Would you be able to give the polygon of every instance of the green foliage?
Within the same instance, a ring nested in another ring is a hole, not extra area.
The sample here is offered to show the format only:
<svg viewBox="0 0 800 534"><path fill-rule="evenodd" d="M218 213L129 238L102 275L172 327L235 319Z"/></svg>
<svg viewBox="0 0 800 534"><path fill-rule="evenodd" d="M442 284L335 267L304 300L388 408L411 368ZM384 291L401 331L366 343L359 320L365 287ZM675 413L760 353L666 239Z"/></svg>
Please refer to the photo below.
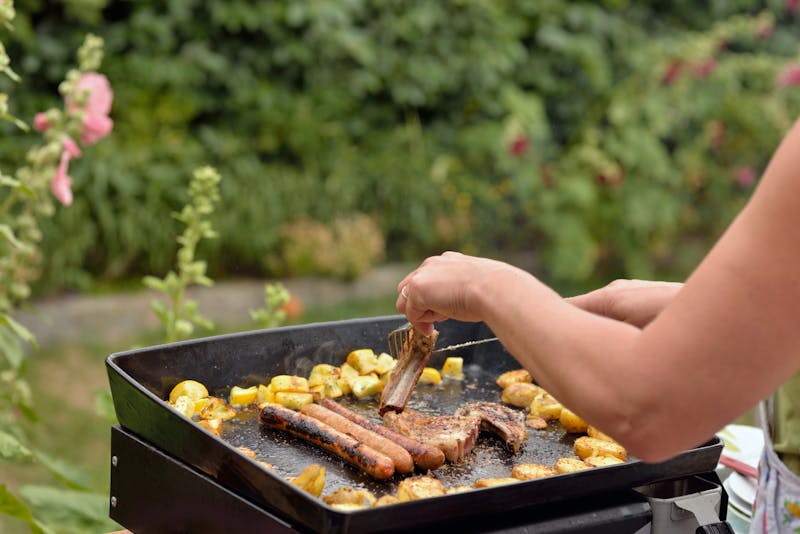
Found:
<svg viewBox="0 0 800 534"><path fill-rule="evenodd" d="M174 256L177 222L166 223L150 214L174 211L184 204L183 177L206 161L227 177L221 185L222 209L213 214L220 239L202 243L211 275L303 273L308 264L293 266L284 235L306 220L328 227L355 212L377 220L390 259L415 258L447 248L491 254L498 250L537 248L546 278L563 281L621 276L683 277L753 189L736 184L737 169L761 170L788 123L800 110L796 88L777 88L774 78L786 64L796 60L800 17L778 1L661 2L528 0L487 2L475 0L387 2L356 0L339 2L230 0L114 3L72 0L58 5L29 1L20 3L19 28L9 45L21 60L18 71L28 79L38 74L38 85L16 97L18 116L29 117L44 107L69 56L63 52L89 29L104 38L109 52L105 69L115 86L115 137L97 149L98 157L75 164L76 202L42 227L49 263L43 279L49 287L84 286L93 280L168 271ZM21 149L20 142L0 147L0 160L13 158ZM664 83L672 64L683 66L675 82ZM724 128L721 145L712 133Z"/></svg>
<svg viewBox="0 0 800 534"><path fill-rule="evenodd" d="M250 311L251 319L261 328L271 328L283 325L286 321L287 317L287 313L283 308L289 301L291 296L289 292L282 283L275 283L273 284L265 284L264 289L264 306L258 309Z"/></svg>
<svg viewBox="0 0 800 534"><path fill-rule="evenodd" d="M147 276L142 280L146 286L163 293L168 297L169 305L158 299L152 302L152 308L164 326L166 342L171 342L191 337L196 325L208 330L213 328L213 323L201 315L196 301L185 297L186 288L194 284L207 287L213 285L213 281L206 275L206 261L196 259L196 250L201 239L211 239L217 236L209 219L219 201L219 189L220 175L211 167L206 166L195 170L189 186L189 194L190 200L175 217L185 225L183 233L176 238L180 246L177 255L177 272L171 271L162 279L152 276Z"/></svg>

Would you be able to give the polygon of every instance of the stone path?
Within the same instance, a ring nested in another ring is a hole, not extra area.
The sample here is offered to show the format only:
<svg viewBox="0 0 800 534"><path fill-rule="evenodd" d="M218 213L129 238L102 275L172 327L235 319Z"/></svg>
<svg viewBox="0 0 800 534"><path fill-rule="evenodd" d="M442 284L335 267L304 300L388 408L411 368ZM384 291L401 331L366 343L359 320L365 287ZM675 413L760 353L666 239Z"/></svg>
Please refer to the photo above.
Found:
<svg viewBox="0 0 800 534"><path fill-rule="evenodd" d="M160 329L160 323L150 307L150 302L160 294L144 289L143 291L110 295L69 295L46 300L33 302L30 310L19 313L16 318L33 332L41 346L61 343L98 341L112 343L128 340L138 332ZM292 294L300 299L306 309L326 307L348 300L362 300L386 296L395 291L397 282L415 266L410 264L391 264L377 267L357 280L349 282L313 278L293 279L281 281ZM188 296L197 300L202 314L220 325L241 325L250 322L249 311L263 306L264 284L275 280L238 280L218 282L211 288L190 288Z"/></svg>

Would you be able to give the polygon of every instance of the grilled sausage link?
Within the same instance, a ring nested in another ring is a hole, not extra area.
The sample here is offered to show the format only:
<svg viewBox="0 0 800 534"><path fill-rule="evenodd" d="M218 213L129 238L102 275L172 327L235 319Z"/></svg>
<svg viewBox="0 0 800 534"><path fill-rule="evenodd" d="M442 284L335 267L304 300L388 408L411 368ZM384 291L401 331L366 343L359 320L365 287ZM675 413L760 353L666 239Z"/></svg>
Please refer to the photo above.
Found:
<svg viewBox="0 0 800 534"><path fill-rule="evenodd" d="M319 420L276 404L265 404L259 415L259 419L262 424L268 427L282 430L305 440L338 456L344 460L361 469L374 478L383 480L392 477L395 471L394 462L388 457L365 444L335 429Z"/></svg>
<svg viewBox="0 0 800 534"><path fill-rule="evenodd" d="M307 404L300 409L303 414L313 417L350 436L392 459L397 473L411 473L414 469L413 459L406 449L384 437L319 404Z"/></svg>
<svg viewBox="0 0 800 534"><path fill-rule="evenodd" d="M445 460L444 452L438 448L431 445L425 444L407 436L400 434L385 426L374 422L359 414L352 411L330 399L322 399L321 405L353 422L386 438L399 445L408 451L417 467L424 470L434 470L442 466Z"/></svg>

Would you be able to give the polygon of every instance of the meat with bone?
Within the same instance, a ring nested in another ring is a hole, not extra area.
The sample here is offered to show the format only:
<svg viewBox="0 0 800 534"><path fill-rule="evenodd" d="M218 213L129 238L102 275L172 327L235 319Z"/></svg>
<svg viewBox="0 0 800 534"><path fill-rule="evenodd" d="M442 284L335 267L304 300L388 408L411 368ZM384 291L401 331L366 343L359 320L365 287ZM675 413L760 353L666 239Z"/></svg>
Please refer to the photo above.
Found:
<svg viewBox="0 0 800 534"><path fill-rule="evenodd" d="M259 415L259 419L262 425L287 432L306 441L331 452L377 479L387 479L394 475L395 469L394 462L388 457L365 444L351 437L312 417L294 411L277 404L267 403L263 407Z"/></svg>
<svg viewBox="0 0 800 534"><path fill-rule="evenodd" d="M426 444L435 446L443 452L447 460L454 463L460 463L468 456L474 447L479 432L481 419L476 416L439 416L427 415L412 409L405 409L402 413L388 412L382 416L387 425L400 433Z"/></svg>
<svg viewBox="0 0 800 534"><path fill-rule="evenodd" d="M320 404L332 411L337 413L359 425L368 429L388 439L406 449L419 469L428 470L434 470L442 466L445 460L444 453L437 447L423 443L395 431L384 425L380 424L352 411L333 400L328 398L320 400Z"/></svg>
<svg viewBox="0 0 800 534"><path fill-rule="evenodd" d="M397 362L390 374L382 392L379 407L379 414L383 416L388 411L403 412L420 376L432 353L438 334L436 330L429 336L422 335L416 328L410 328L401 351L397 356Z"/></svg>
<svg viewBox="0 0 800 534"><path fill-rule="evenodd" d="M527 440L528 432L525 426L525 417L522 412L494 402L472 402L461 406L456 412L456 416L476 416L480 418L481 424L481 430L497 435L516 454Z"/></svg>

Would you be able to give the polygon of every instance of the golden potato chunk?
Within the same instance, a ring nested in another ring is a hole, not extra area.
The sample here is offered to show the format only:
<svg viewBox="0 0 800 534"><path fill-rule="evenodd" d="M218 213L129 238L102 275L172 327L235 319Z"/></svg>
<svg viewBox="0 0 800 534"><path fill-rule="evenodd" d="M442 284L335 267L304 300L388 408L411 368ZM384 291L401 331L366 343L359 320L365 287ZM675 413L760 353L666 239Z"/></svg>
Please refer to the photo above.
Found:
<svg viewBox="0 0 800 534"><path fill-rule="evenodd" d="M217 397L209 397L210 401L202 409L199 414L200 419L206 419L204 420L215 419L228 420L236 417L237 413L235 410L222 399Z"/></svg>
<svg viewBox="0 0 800 534"><path fill-rule="evenodd" d="M522 482L522 480L517 478L509 477L498 477L496 478L485 478L476 480L474 484L474 488L484 488L510 484Z"/></svg>
<svg viewBox="0 0 800 534"><path fill-rule="evenodd" d="M397 360L389 354L384 352L378 355L377 360L377 365L375 371L380 375L386 374L392 370L396 366Z"/></svg>
<svg viewBox="0 0 800 534"><path fill-rule="evenodd" d="M548 424L546 420L539 416L529 415L526 419L526 426L538 430L543 430L547 428Z"/></svg>
<svg viewBox="0 0 800 534"><path fill-rule="evenodd" d="M577 456L583 459L593 456L610 456L615 457L623 461L627 459L627 453L626 449L617 443L587 436L583 436L576 439L574 443L574 450Z"/></svg>
<svg viewBox="0 0 800 534"><path fill-rule="evenodd" d="M340 487L321 498L327 504L332 505L354 505L362 507L371 507L378 501L370 491L363 489L357 489L350 487Z"/></svg>
<svg viewBox="0 0 800 534"><path fill-rule="evenodd" d="M297 477L293 477L289 482L313 495L319 497L321 494L324 487L326 474L325 468L317 464L309 464Z"/></svg>
<svg viewBox="0 0 800 534"><path fill-rule="evenodd" d="M593 468L580 459L576 458L561 457L556 461L555 466L556 471L560 474L570 473Z"/></svg>
<svg viewBox="0 0 800 534"><path fill-rule="evenodd" d="M442 482L435 478L429 476L421 475L404 479L398 484L397 495L398 500L402 502L432 497L444 495L446 492Z"/></svg>
<svg viewBox="0 0 800 534"><path fill-rule="evenodd" d="M169 395L169 401L173 403L181 396L187 396L193 400L196 400L204 397L208 397L209 393L204 384L194 380L184 380L173 387Z"/></svg>
<svg viewBox="0 0 800 534"><path fill-rule="evenodd" d="M378 498L374 505L376 507L380 506L384 506L394 504L400 502L396 496L392 495L385 495L379 498Z"/></svg>
<svg viewBox="0 0 800 534"><path fill-rule="evenodd" d="M275 393L272 389L270 385L259 384L257 390L256 400L256 404L259 406L265 403L275 403L274 394Z"/></svg>
<svg viewBox="0 0 800 534"><path fill-rule="evenodd" d="M559 420L563 405L548 393L540 388L540 391L536 395L530 404L529 409L530 416L538 416L547 421L554 420Z"/></svg>
<svg viewBox="0 0 800 534"><path fill-rule="evenodd" d="M471 486L461 485L457 486L454 486L446 489L446 494L452 494L461 493L474 490L475 488Z"/></svg>
<svg viewBox="0 0 800 534"><path fill-rule="evenodd" d="M543 478L558 474L555 468L541 464L531 463L519 464L513 467L511 474L512 477L521 480L529 480Z"/></svg>
<svg viewBox="0 0 800 534"><path fill-rule="evenodd" d="M611 456L589 456L582 461L593 467L602 467L611 465L615 465L620 464L625 462L617 457Z"/></svg>
<svg viewBox="0 0 800 534"><path fill-rule="evenodd" d="M347 355L346 363L358 371L362 375L366 375L375 372L378 367L378 357L372 349L366 348L352 351Z"/></svg>
<svg viewBox="0 0 800 534"><path fill-rule="evenodd" d="M423 384L437 384L441 383L442 379L441 375L438 370L432 367L425 367L422 372L418 380L418 383Z"/></svg>
<svg viewBox="0 0 800 534"><path fill-rule="evenodd" d="M378 394L382 391L382 385L380 379L374 374L367 375L356 377L349 380L351 392L357 398L362 399L374 396Z"/></svg>
<svg viewBox="0 0 800 534"><path fill-rule="evenodd" d="M540 388L532 383L522 382L513 383L503 389L501 397L502 402L514 406L522 408L529 407L535 397L539 393Z"/></svg>
<svg viewBox="0 0 800 534"><path fill-rule="evenodd" d="M307 379L303 377L292 375L277 375L271 378L270 385L272 391L276 393L281 392L286 392L309 393L309 384Z"/></svg>
<svg viewBox="0 0 800 534"><path fill-rule="evenodd" d="M453 380L464 380L463 365L463 357L449 357L444 361L441 372L443 377Z"/></svg>
<svg viewBox="0 0 800 534"><path fill-rule="evenodd" d="M230 393L229 401L232 406L247 406L254 403L256 401L258 393L258 387L256 386L245 388L237 386L232 386Z"/></svg>
<svg viewBox="0 0 800 534"><path fill-rule="evenodd" d="M590 424L587 429L587 435L591 437L614 443L618 443L613 438L597 429Z"/></svg>
<svg viewBox="0 0 800 534"><path fill-rule="evenodd" d="M513 383L532 383L532 377L526 369L518 369L516 370L512 370L501 374L496 381L499 386L504 389Z"/></svg>
<svg viewBox="0 0 800 534"><path fill-rule="evenodd" d="M200 420L197 424L202 427L209 431L213 434L219 437L221 432L222 424L222 419L208 419L206 420Z"/></svg>
<svg viewBox="0 0 800 534"><path fill-rule="evenodd" d="M588 430L588 425L582 418L572 411L565 407L563 407L558 418L560 422L568 433L584 433Z"/></svg>
<svg viewBox="0 0 800 534"><path fill-rule="evenodd" d="M299 410L302 406L313 403L313 394L310 392L303 393L299 392L286 392L280 391L275 393L275 403L279 404L287 408L294 410Z"/></svg>

